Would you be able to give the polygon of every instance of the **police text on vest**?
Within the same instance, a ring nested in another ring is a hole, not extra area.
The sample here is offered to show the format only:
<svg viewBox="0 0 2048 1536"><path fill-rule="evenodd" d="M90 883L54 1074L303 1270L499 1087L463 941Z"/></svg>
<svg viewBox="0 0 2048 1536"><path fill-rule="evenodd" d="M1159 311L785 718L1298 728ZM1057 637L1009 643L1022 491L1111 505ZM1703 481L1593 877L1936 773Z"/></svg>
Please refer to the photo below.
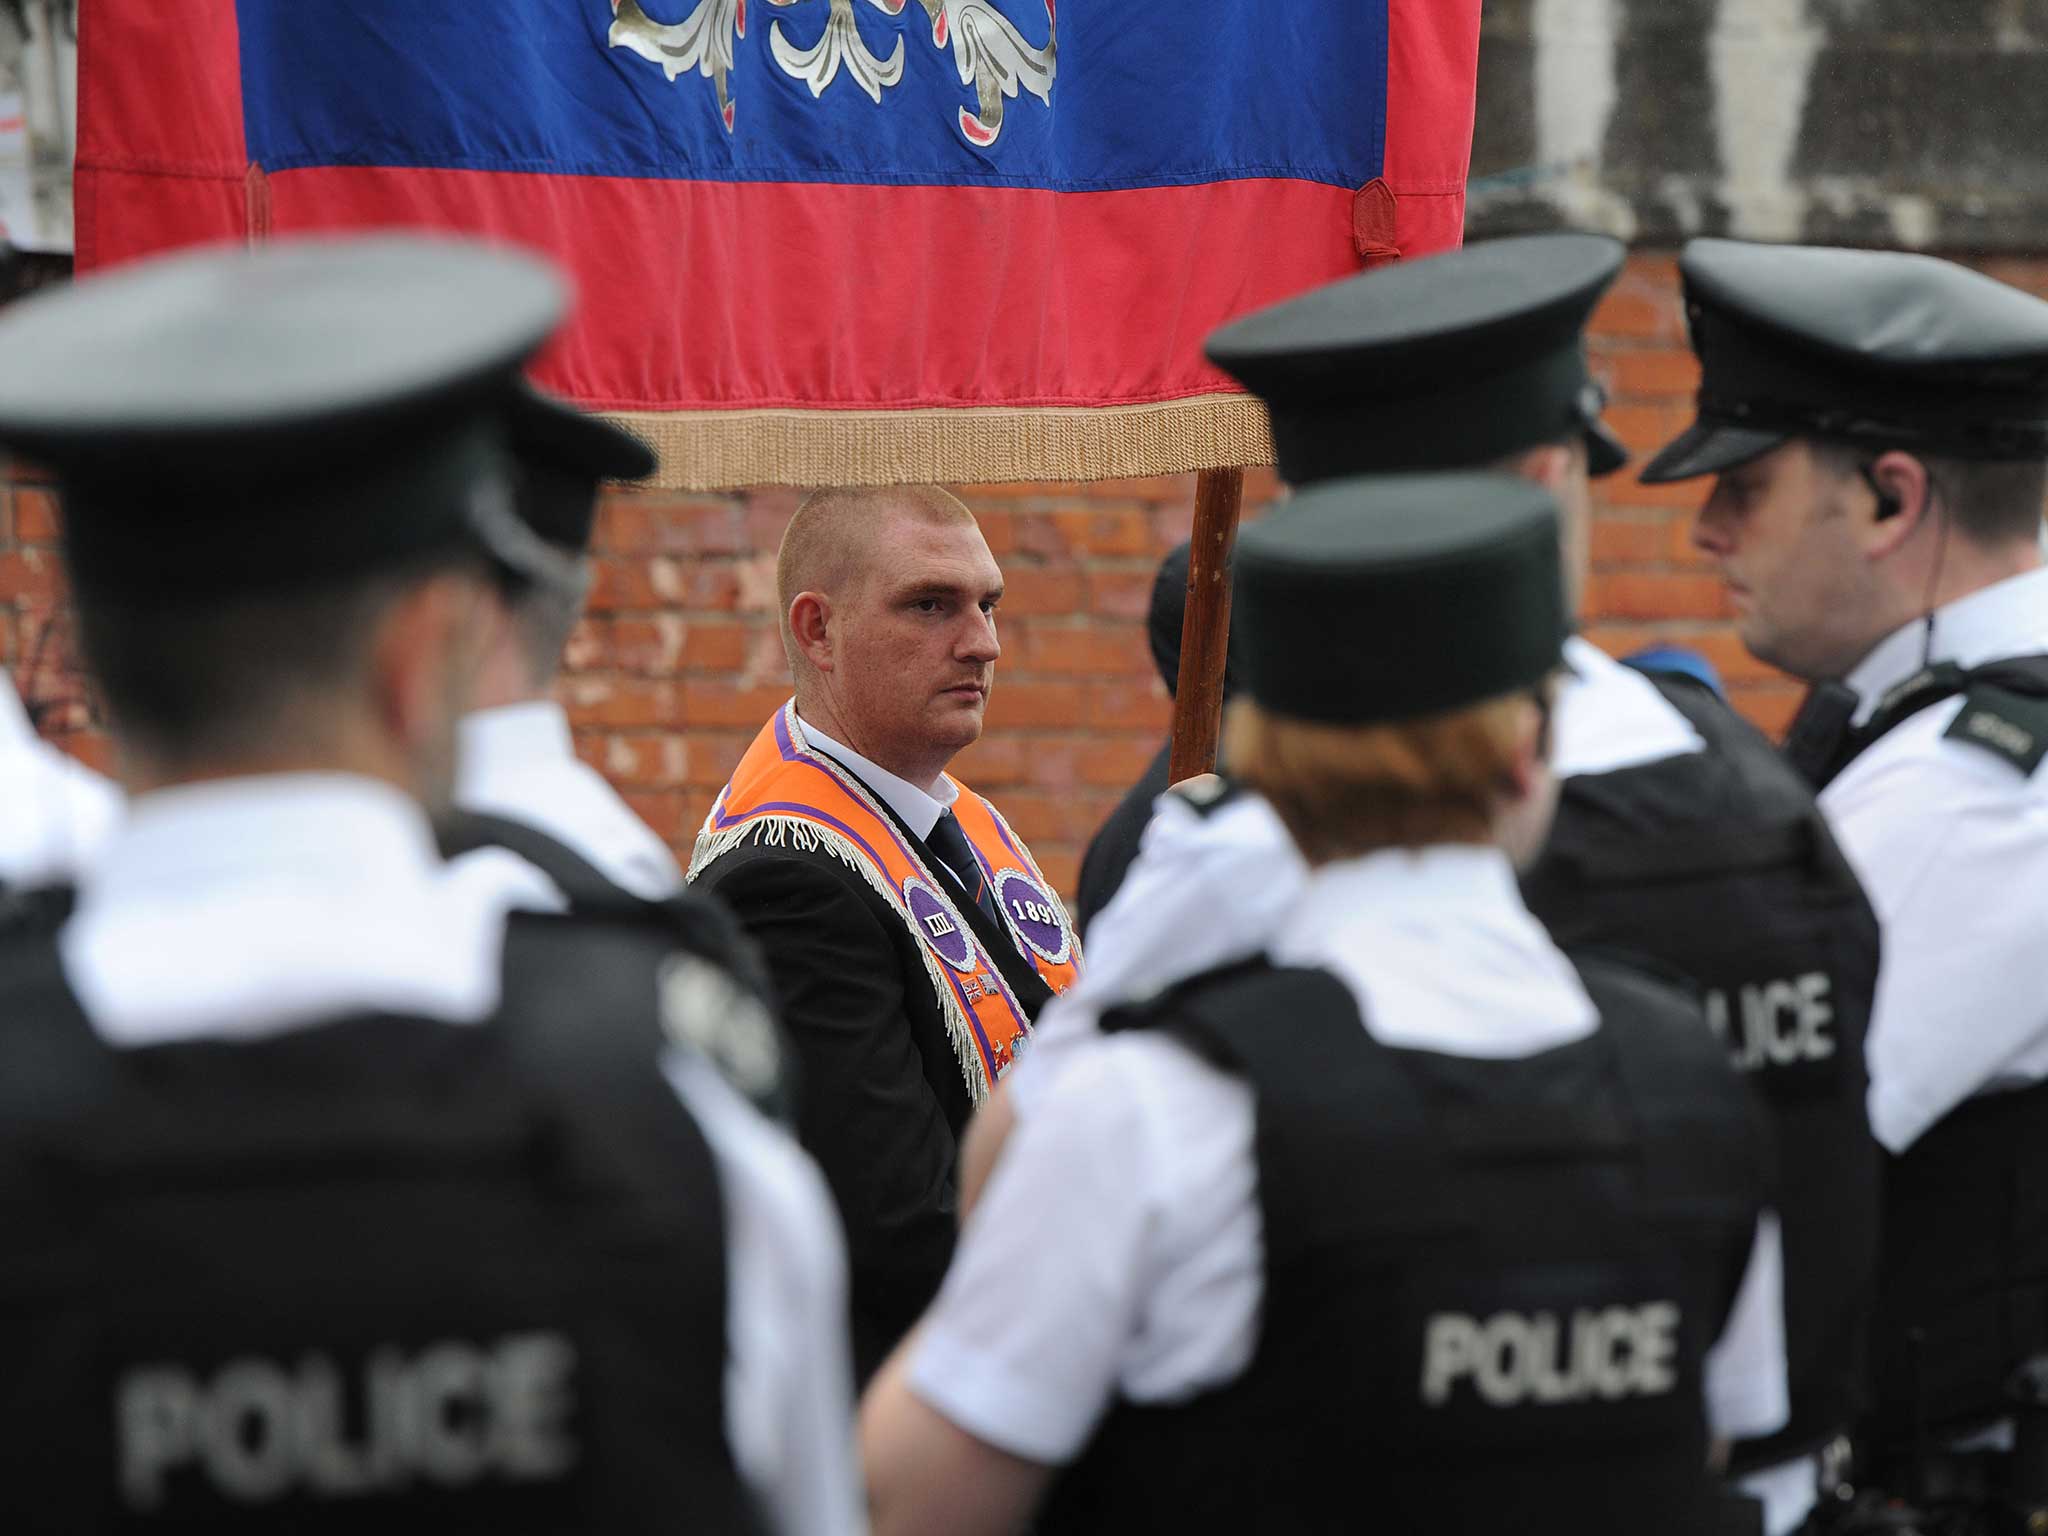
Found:
<svg viewBox="0 0 2048 1536"><path fill-rule="evenodd" d="M1816 971L1799 976L1740 986L1733 1001L1725 989L1708 990L1704 1000L1708 1023L1729 1048L1734 1066L1741 1071L1824 1060L1834 1056L1836 1045L1829 1028L1834 1021L1831 999L1831 977Z"/></svg>
<svg viewBox="0 0 2048 1536"><path fill-rule="evenodd" d="M1662 1395L1675 1388L1679 1306L1669 1301L1573 1311L1568 1321L1551 1312L1498 1312L1482 1320L1462 1313L1432 1314L1426 1325L1422 1397L1430 1407L1446 1404L1460 1382L1468 1382L1488 1406L1506 1408L1532 1403L1544 1405Z"/></svg>
<svg viewBox="0 0 2048 1536"><path fill-rule="evenodd" d="M483 1345L442 1341L410 1354L391 1347L375 1349L358 1372L349 1374L317 1352L287 1364L252 1356L234 1359L205 1376L171 1363L125 1371L115 1385L115 1411L123 1495L130 1508L148 1511L164 1504L168 1475L195 1470L225 1500L256 1505L295 1494L338 1498L395 1492L418 1480L455 1489L491 1478L531 1482L559 1477L576 1464L577 1450L568 1430L575 1348L553 1333L529 1333Z"/></svg>

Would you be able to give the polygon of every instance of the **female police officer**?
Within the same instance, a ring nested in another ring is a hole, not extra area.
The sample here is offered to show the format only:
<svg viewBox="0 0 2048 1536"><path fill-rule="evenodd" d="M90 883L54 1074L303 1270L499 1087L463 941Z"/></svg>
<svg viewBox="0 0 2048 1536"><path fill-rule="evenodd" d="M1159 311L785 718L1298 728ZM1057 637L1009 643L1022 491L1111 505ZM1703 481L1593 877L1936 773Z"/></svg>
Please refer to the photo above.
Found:
<svg viewBox="0 0 2048 1536"><path fill-rule="evenodd" d="M1566 627L1555 505L1539 487L1501 477L1329 481L1243 536L1235 591L1249 699L1233 707L1227 746L1235 772L1271 804L1315 874L1261 955L1104 1018L1101 1038L1069 1045L1019 1113L937 1303L870 1390L862 1426L880 1532L1013 1530L1040 1505L1048 1529L1351 1530L1367 1512L1388 1529L1633 1531L1710 1529L1709 1438L1773 1429L1786 1412L1776 1236L1762 1205L1764 1164L1744 1092L1690 1003L1637 975L1567 961L1519 901L1512 859L1538 844L1553 801L1545 760L1549 687Z"/></svg>

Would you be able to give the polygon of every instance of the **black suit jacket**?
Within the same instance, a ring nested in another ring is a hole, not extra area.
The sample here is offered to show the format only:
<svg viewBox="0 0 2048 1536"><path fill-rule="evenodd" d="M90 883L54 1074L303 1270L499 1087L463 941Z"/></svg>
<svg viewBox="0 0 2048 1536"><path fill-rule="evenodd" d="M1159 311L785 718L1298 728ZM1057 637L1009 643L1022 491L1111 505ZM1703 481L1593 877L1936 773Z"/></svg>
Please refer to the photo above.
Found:
<svg viewBox="0 0 2048 1536"><path fill-rule="evenodd" d="M846 1226L851 1269L853 1341L857 1376L865 1382L933 1297L951 1256L957 1221L956 1146L971 1112L971 1098L917 939L884 896L831 853L748 843L717 859L695 882L724 901L762 951L799 1064L798 1133L825 1173ZM1035 1016L1052 993L1011 940L955 889L957 903L1028 1013ZM899 831L917 848L921 842L892 814Z"/></svg>
<svg viewBox="0 0 2048 1536"><path fill-rule="evenodd" d="M1140 849L1141 838L1152 817L1157 798L1169 788L1171 744L1170 738L1138 781L1107 818L1090 843L1080 870L1075 917L1085 943L1088 928L1121 886Z"/></svg>

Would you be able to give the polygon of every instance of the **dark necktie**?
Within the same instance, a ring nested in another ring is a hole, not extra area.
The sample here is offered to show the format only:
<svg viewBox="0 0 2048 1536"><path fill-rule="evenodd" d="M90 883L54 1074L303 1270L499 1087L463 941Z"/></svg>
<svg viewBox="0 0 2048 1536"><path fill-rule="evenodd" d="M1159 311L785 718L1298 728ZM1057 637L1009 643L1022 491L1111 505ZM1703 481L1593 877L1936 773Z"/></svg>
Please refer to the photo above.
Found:
<svg viewBox="0 0 2048 1536"><path fill-rule="evenodd" d="M925 840L928 847L954 877L963 890L999 930L1007 931L989 884L956 817L948 811L942 814Z"/></svg>

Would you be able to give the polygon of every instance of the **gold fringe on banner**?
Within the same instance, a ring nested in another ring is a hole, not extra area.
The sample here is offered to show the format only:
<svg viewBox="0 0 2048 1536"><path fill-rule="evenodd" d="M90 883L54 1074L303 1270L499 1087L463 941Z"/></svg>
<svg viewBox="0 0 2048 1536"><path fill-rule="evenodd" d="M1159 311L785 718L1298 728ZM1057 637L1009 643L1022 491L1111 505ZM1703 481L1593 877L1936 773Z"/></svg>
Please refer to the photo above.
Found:
<svg viewBox="0 0 2048 1536"><path fill-rule="evenodd" d="M1173 474L1274 462L1266 408L1250 396L1220 393L1167 402L1111 407L882 410L749 410L606 413L657 451L661 466L649 484L673 489L712 490L758 485L799 486L1100 480Z"/></svg>

